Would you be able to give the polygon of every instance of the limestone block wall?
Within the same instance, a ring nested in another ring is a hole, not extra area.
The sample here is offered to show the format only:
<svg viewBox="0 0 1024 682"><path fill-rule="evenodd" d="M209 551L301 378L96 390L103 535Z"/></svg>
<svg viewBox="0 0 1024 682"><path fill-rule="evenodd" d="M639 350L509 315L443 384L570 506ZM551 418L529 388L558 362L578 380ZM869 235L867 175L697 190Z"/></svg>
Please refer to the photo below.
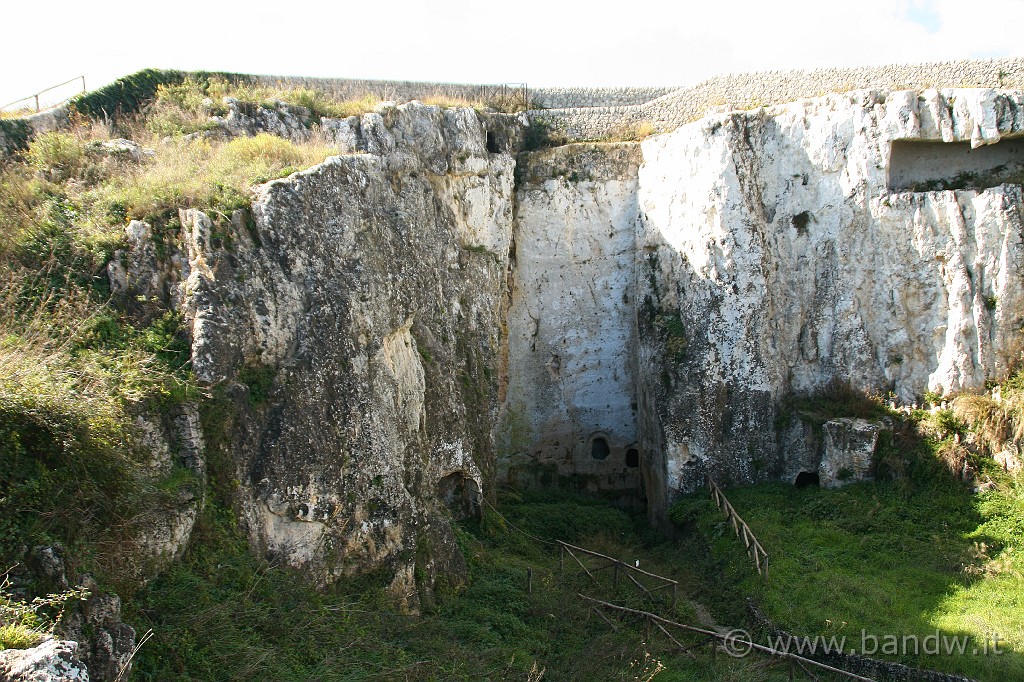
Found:
<svg viewBox="0 0 1024 682"><path fill-rule="evenodd" d="M373 95L383 100L403 102L439 95L476 99L493 89L495 85L417 81L405 81L260 75L256 77L259 82L267 86L290 88L308 88L325 92L342 99L358 98ZM602 107L638 105L677 91L679 86L651 86L647 87L563 87L529 88L531 106L544 109Z"/></svg>
<svg viewBox="0 0 1024 682"><path fill-rule="evenodd" d="M931 88L983 88L1024 89L1024 58L996 58L991 59L938 62L920 64L810 70L770 71L747 74L729 74L714 77L694 86L679 89L642 104L628 106L578 107L530 111L531 119L547 122L557 128L570 140L593 140L619 136L647 122L658 132L666 132L697 119L714 109L749 109L860 89L873 89L885 91L914 90L920 91Z"/></svg>
<svg viewBox="0 0 1024 682"><path fill-rule="evenodd" d="M530 91L532 104L539 108L549 109L628 106L642 104L677 91L680 87L676 86L661 87L653 86L651 87L625 87L603 88L567 87L538 88Z"/></svg>

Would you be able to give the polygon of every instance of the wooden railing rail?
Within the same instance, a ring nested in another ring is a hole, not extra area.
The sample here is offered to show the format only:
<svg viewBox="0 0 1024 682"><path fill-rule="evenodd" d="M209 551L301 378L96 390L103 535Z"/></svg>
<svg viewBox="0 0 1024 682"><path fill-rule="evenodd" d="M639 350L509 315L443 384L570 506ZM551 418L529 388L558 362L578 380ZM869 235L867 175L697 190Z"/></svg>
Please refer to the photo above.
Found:
<svg viewBox="0 0 1024 682"><path fill-rule="evenodd" d="M678 581L643 570L638 567L609 556L558 540L557 543L560 548L560 567L564 574L565 568L565 557L567 553L582 569L579 573L588 575L593 581L598 581L594 573L609 569L613 569L613 585L617 586L619 582L619 575L623 576L631 582L646 596L650 596L661 590L671 590L671 607L675 609L678 593ZM593 558L607 563L597 567L587 567L577 554ZM659 584L650 587L642 583L636 576L642 576L656 580Z"/></svg>
<svg viewBox="0 0 1024 682"><path fill-rule="evenodd" d="M589 603L592 611L599 614L615 631L619 628L609 618L600 612L601 609L642 618L659 630L682 652L707 644L711 645L712 657L721 643L730 655L740 657L753 650L789 660L791 665L799 666L808 675L815 679L808 666L861 682L875 682L871 679L787 651L755 643L749 637L745 631L730 631L726 633L672 621L652 613L615 604L577 593L577 597ZM695 644L684 645L668 630L671 628L700 635L704 638Z"/></svg>
<svg viewBox="0 0 1024 682"><path fill-rule="evenodd" d="M41 111L40 96L45 93L75 82L81 80L81 92L86 92L85 75L80 75L61 83L51 86L31 95L14 101L0 107L0 110L7 109L13 105L23 102L29 102L34 100L35 112ZM65 98L65 101L70 98ZM47 105L50 106L57 106L55 105Z"/></svg>
<svg viewBox="0 0 1024 682"><path fill-rule="evenodd" d="M768 571L768 554L764 549L745 521L740 517L719 487L709 475L707 482L712 499L721 511L726 515L727 521L731 523L734 531L744 544L748 554L754 562L758 574L767 579Z"/></svg>

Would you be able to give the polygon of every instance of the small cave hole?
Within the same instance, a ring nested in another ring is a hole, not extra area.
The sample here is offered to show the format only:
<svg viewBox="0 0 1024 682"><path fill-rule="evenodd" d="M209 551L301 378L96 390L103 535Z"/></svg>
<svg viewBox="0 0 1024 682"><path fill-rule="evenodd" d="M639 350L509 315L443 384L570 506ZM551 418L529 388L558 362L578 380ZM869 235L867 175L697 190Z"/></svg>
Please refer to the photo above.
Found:
<svg viewBox="0 0 1024 682"><path fill-rule="evenodd" d="M630 468L638 468L640 462L638 449L634 448L627 449L625 460L626 466Z"/></svg>
<svg viewBox="0 0 1024 682"><path fill-rule="evenodd" d="M479 516L481 503L480 489L476 481L463 472L455 472L442 478L437 485L438 496L444 503L455 519L459 520Z"/></svg>
<svg viewBox="0 0 1024 682"><path fill-rule="evenodd" d="M591 443L591 454L593 459L598 460L604 460L610 455L610 449L606 439L602 437L595 437Z"/></svg>
<svg viewBox="0 0 1024 682"><path fill-rule="evenodd" d="M819 474L816 472L811 472L803 471L798 473L794 483L795 487L800 488L804 488L814 486L819 486L820 484Z"/></svg>
<svg viewBox="0 0 1024 682"><path fill-rule="evenodd" d="M501 151L498 145L498 143L494 132L488 131L486 134L486 148L487 152L492 153L498 153Z"/></svg>
<svg viewBox="0 0 1024 682"><path fill-rule="evenodd" d="M889 167L888 184L890 190L900 192L924 192L961 189L984 190L1004 183L1021 184L1024 180L1024 138L1011 138L973 148L968 141L949 142L912 140L896 140L892 142Z"/></svg>

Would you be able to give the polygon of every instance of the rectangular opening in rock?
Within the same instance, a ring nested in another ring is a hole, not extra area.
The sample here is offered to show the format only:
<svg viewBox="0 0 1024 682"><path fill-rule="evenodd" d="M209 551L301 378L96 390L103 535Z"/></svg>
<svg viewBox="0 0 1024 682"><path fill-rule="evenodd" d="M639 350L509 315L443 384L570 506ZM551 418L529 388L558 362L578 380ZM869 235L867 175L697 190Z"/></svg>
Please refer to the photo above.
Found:
<svg viewBox="0 0 1024 682"><path fill-rule="evenodd" d="M952 142L909 140L893 140L890 159L888 188L892 191L907 191L920 192L955 189L984 189L1006 183L1024 183L1024 138L1010 138L994 144L972 149L969 142Z"/></svg>

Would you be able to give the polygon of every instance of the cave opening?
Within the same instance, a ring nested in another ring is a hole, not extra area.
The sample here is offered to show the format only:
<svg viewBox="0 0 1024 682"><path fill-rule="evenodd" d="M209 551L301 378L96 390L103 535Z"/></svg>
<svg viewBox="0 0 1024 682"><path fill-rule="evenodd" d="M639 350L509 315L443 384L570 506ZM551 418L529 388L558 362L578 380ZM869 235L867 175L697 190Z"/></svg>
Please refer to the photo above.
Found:
<svg viewBox="0 0 1024 682"><path fill-rule="evenodd" d="M795 487L799 488L803 488L815 486L816 487L820 485L819 473L815 472L801 471L798 474L794 482Z"/></svg>
<svg viewBox="0 0 1024 682"><path fill-rule="evenodd" d="M591 443L591 455L594 460L604 460L610 455L610 449L607 440L602 437L595 437Z"/></svg>
<svg viewBox="0 0 1024 682"><path fill-rule="evenodd" d="M488 153L498 153L501 151L497 142L495 133L491 131L486 131L486 149Z"/></svg>
<svg viewBox="0 0 1024 682"><path fill-rule="evenodd" d="M629 448L626 453L625 459L626 467L631 468L636 468L640 467L639 452L638 448Z"/></svg>
<svg viewBox="0 0 1024 682"><path fill-rule="evenodd" d="M481 506L480 488L476 481L465 472L458 471L442 477L437 485L438 496L455 519L459 520L480 516Z"/></svg>
<svg viewBox="0 0 1024 682"><path fill-rule="evenodd" d="M966 189L981 190L1007 183L1024 183L1024 138L1009 138L993 144L972 148L970 142L952 142L909 140L896 140L892 143L889 167L888 184L890 190L919 192Z"/></svg>

